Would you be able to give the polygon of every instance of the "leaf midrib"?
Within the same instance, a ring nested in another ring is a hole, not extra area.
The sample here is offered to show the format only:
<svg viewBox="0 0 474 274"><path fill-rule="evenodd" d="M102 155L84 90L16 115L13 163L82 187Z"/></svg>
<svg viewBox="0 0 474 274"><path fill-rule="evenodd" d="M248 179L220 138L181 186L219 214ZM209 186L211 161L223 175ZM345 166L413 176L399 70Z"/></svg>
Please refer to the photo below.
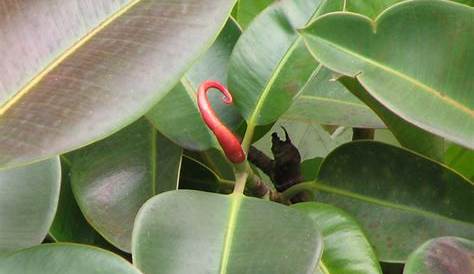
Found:
<svg viewBox="0 0 474 274"><path fill-rule="evenodd" d="M98 26L94 28L87 34L81 38L70 47L57 57L51 62L41 71L22 88L6 102L0 107L0 117L4 114L24 96L32 89L41 82L43 78L47 76L51 71L61 64L65 60L77 51L81 47L88 42L100 32L108 26L118 18L131 9L137 4L141 2L141 0L133 0L122 7L112 14L98 25Z"/></svg>
<svg viewBox="0 0 474 274"><path fill-rule="evenodd" d="M228 269L230 253L231 253L233 240L237 223L238 215L241 204L243 199L243 195L238 193L234 193L229 195L231 202L229 210L228 224L226 228L223 245L223 250L220 265L219 274L226 274Z"/></svg>
<svg viewBox="0 0 474 274"><path fill-rule="evenodd" d="M407 206L385 201L380 199L371 197L364 195L344 190L326 185L320 181L311 181L310 184L317 190L323 191L350 198L362 201L368 203L375 204L384 207L391 208L412 213L423 216L444 219L448 221L456 223L460 223L466 225L474 226L474 224L467 221L464 221L452 218L435 213Z"/></svg>
<svg viewBox="0 0 474 274"><path fill-rule="evenodd" d="M407 81L418 87L422 90L434 96L440 100L448 104L474 118L474 110L447 96L443 96L441 92L406 74L397 70L391 68L386 65L359 54L353 51L333 42L323 38L319 36L314 35L316 38L345 53L361 60L381 69L382 70L399 78ZM359 78L364 72L362 71L355 77L359 79ZM321 58L317 58L318 60Z"/></svg>

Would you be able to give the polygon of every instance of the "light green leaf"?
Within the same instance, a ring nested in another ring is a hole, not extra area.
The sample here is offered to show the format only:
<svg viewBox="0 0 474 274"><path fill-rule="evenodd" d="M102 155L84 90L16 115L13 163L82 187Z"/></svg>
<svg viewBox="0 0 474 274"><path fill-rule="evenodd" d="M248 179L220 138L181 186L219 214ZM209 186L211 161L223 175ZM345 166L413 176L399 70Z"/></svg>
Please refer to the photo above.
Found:
<svg viewBox="0 0 474 274"><path fill-rule="evenodd" d="M318 191L316 197L318 201L332 204L348 211L360 222L380 259L389 262L404 262L410 252L428 239L445 235L474 238L474 216L471 211L474 206L474 184L442 165L406 150L377 142L359 141L342 145L329 154L322 163L316 181L306 184Z"/></svg>
<svg viewBox="0 0 474 274"><path fill-rule="evenodd" d="M243 196L239 194L225 195L185 190L161 194L149 200L141 209L136 220L133 235L133 248L132 252L135 264L144 272L148 274L158 273L162 274L195 273L289 273L312 273L318 264L322 249L322 238L313 220L296 210L276 203Z"/></svg>
<svg viewBox="0 0 474 274"><path fill-rule="evenodd" d="M141 274L141 272L125 260L117 255L107 251L85 245L71 244L44 244L20 251L4 257L0 257L0 273L17 274L114 274Z"/></svg>
<svg viewBox="0 0 474 274"><path fill-rule="evenodd" d="M60 161L58 157L53 158L23 167L0 170L0 254L14 251L41 243L46 235L55 215L58 203L60 193L61 173Z"/></svg>
<svg viewBox="0 0 474 274"><path fill-rule="evenodd" d="M151 124L146 119L142 119L106 139L74 152L71 157L71 182L74 195L83 214L93 227L106 239L121 250L129 252L133 224L136 214L145 201L160 191L172 190L177 188L178 178L181 160L181 149L157 133Z"/></svg>
<svg viewBox="0 0 474 274"><path fill-rule="evenodd" d="M177 86L170 92L146 114L147 117L160 132L184 148L191 150L206 150L212 148L220 148L213 134L203 122L197 107L196 93L199 86L204 80L218 80L225 85L226 82L228 61L233 48L241 32L237 24L230 18L226 25L213 45L207 52L181 79ZM222 102L222 95L217 92L209 92L209 98L212 105L218 116L225 124L231 128L235 128L241 123L241 119L237 111L233 105L227 105Z"/></svg>
<svg viewBox="0 0 474 274"><path fill-rule="evenodd" d="M268 6L274 2L274 0L239 0L236 7L235 17L239 23L245 29L253 19L262 11Z"/></svg>
<svg viewBox="0 0 474 274"><path fill-rule="evenodd" d="M397 115L421 128L467 147L474 148L474 98L472 93L473 79L470 72L474 70L474 45L471 38L474 31L474 8L446 1L428 1L414 0L400 3L389 8L374 21L366 17L350 13L333 13L319 18L301 32L309 48L317 60L331 69L343 74L357 78L374 98Z"/></svg>
<svg viewBox="0 0 474 274"><path fill-rule="evenodd" d="M380 266L372 248L363 231L354 218L342 210L326 204L311 202L294 204L291 206L309 215L318 225L323 236L324 244L324 251L320 262L320 266L322 273L329 274L366 274L377 273L382 274Z"/></svg>
<svg viewBox="0 0 474 274"><path fill-rule="evenodd" d="M154 1L134 0L103 0L97 4L72 0L54 0L31 3L6 2L1 6L0 17L6 20L0 27L3 41L0 45L0 82L0 167L15 166L36 161L76 149L112 134L143 115L172 88L198 55L209 47L229 15L235 0L177 0L173 1L159 0ZM35 18L33 22L24 18Z"/></svg>
<svg viewBox="0 0 474 274"><path fill-rule="evenodd" d="M406 274L461 274L474 273L474 263L473 259L474 255L474 241L455 237L441 237L426 242L411 254L405 266L403 273Z"/></svg>

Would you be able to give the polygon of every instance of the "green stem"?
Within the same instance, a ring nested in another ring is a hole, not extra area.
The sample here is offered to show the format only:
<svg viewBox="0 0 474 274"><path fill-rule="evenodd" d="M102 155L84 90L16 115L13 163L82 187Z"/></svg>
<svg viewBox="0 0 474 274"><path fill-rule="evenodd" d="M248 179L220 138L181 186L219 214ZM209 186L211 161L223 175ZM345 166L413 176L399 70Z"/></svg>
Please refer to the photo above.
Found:
<svg viewBox="0 0 474 274"><path fill-rule="evenodd" d="M244 138L242 143L242 147L245 153L248 153L249 149L252 142L253 137L255 128L255 125L251 123L250 122L247 126L247 127Z"/></svg>
<svg viewBox="0 0 474 274"><path fill-rule="evenodd" d="M285 200L289 200L294 196L301 192L308 192L312 194L318 191L317 186L316 186L314 181L309 181L305 182L302 182L292 186L283 192L281 194L281 198Z"/></svg>
<svg viewBox="0 0 474 274"><path fill-rule="evenodd" d="M234 189L233 193L243 194L245 189L246 182L249 175L248 169L250 168L250 167L247 161L243 161L245 162L234 164L235 182Z"/></svg>

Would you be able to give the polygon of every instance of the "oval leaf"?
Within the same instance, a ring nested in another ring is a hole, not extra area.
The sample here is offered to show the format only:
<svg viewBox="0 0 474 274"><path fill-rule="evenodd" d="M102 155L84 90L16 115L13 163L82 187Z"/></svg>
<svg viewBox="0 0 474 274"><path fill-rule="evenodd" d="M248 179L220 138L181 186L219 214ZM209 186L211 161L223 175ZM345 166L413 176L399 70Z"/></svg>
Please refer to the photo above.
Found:
<svg viewBox="0 0 474 274"><path fill-rule="evenodd" d="M129 252L134 219L140 207L151 197L161 191L176 189L181 159L181 149L165 139L164 144L162 138L148 121L142 119L106 139L74 152L71 155L71 180L73 192L84 215L91 224L103 237L122 250Z"/></svg>
<svg viewBox="0 0 474 274"><path fill-rule="evenodd" d="M303 213L280 204L243 196L238 194L226 195L184 190L161 194L149 200L142 208L137 217L133 234L133 253L134 262L142 271L148 274L158 273L162 274L170 273L312 273L317 265L321 254L322 242L321 236L313 221Z"/></svg>
<svg viewBox="0 0 474 274"><path fill-rule="evenodd" d="M54 158L23 167L4 170L0 170L0 254L32 246L41 243L46 235L55 215L58 203L60 193L61 173L60 163L58 156Z"/></svg>
<svg viewBox="0 0 474 274"><path fill-rule="evenodd" d="M310 184L318 191L317 200L333 204L346 210L358 219L382 261L403 262L414 249L427 240L448 234L461 237L474 238L474 216L471 211L474 206L474 188L472 183L444 166L406 150L377 142L361 141L342 145L328 155L321 165L316 182Z"/></svg>
<svg viewBox="0 0 474 274"><path fill-rule="evenodd" d="M142 273L124 259L110 252L96 248L84 245L72 244L44 244L28 249L22 250L0 259L0 272L11 274L112 274L140 274Z"/></svg>
<svg viewBox="0 0 474 274"><path fill-rule="evenodd" d="M411 254L405 266L403 273L406 274L461 274L474 273L474 242L466 239L454 237L441 237L428 241Z"/></svg>
<svg viewBox="0 0 474 274"><path fill-rule="evenodd" d="M364 16L348 13L335 13L320 17L302 32L304 38L313 55L323 64L340 73L357 78L374 98L396 114L419 127L470 148L474 148L474 95L471 91L474 83L471 73L474 69L474 44L471 39L474 32L474 8L446 1L407 1L390 7L374 21Z"/></svg>
<svg viewBox="0 0 474 274"><path fill-rule="evenodd" d="M137 119L156 103L176 82L190 64L211 42L226 20L235 0L178 0L174 1L102 0L98 4L85 3L79 4L74 0L55 0L51 2L25 3L8 2L1 7L0 16L7 23L0 23L0 32L4 35L0 44L1 59L0 70L7 71L0 76L0 156L0 166L11 166L39 160L80 147L107 136ZM35 18L35 25L23 18Z"/></svg>
<svg viewBox="0 0 474 274"><path fill-rule="evenodd" d="M324 251L320 263L321 270L326 274L361 274L382 273L379 262L373 251L371 246L356 220L344 211L330 205L319 203L307 202L293 205L292 207L304 212L316 222L321 230L324 242Z"/></svg>

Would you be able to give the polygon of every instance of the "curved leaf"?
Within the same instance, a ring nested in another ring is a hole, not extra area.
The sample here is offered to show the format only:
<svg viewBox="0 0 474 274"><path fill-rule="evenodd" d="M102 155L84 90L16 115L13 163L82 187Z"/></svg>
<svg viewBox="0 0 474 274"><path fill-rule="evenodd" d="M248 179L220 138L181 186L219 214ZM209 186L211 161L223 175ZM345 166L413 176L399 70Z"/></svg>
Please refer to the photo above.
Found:
<svg viewBox="0 0 474 274"><path fill-rule="evenodd" d="M236 273L312 273L318 263L322 250L322 240L313 220L296 210L279 204L236 194L230 195L213 194L204 192L180 190L161 194L149 200L141 209L136 220L133 235L133 253L134 263L146 274L161 273Z"/></svg>
<svg viewBox="0 0 474 274"><path fill-rule="evenodd" d="M0 170L0 254L26 248L41 243L46 235L55 215L58 203L60 193L61 173L60 163L58 156L54 158L23 167L4 170Z"/></svg>
<svg viewBox="0 0 474 274"><path fill-rule="evenodd" d="M474 242L466 239L453 237L441 237L426 242L411 254L404 268L404 274L461 274L474 273L474 262L472 258L474 257Z"/></svg>
<svg viewBox="0 0 474 274"><path fill-rule="evenodd" d="M313 74L296 99L289 109L283 115L283 119L310 122L318 122L322 124L364 128L385 128L384 123L376 116L372 110L353 95L340 83L334 80L333 72L326 68L322 68Z"/></svg>
<svg viewBox="0 0 474 274"><path fill-rule="evenodd" d="M12 166L39 160L80 147L107 136L137 119L158 101L176 82L190 64L212 41L230 13L234 0L213 1L207 0L146 1L142 0L102 0L93 3L68 0L55 0L46 2L28 3L5 2L0 12L0 31L3 35L0 45L1 59L0 70L6 72L1 74L0 100L0 166ZM35 24L23 18L35 18Z"/></svg>
<svg viewBox="0 0 474 274"><path fill-rule="evenodd" d="M202 81L210 79L213 80L218 80L222 83L226 83L228 62L232 50L241 32L238 25L230 18L224 28L213 45L201 59L182 77L180 82L157 104L146 114L147 117L160 132L181 146L187 149L200 151L220 147L212 133L203 122L197 107L196 93L198 88ZM233 105L227 105L222 102L220 93L214 92L210 92L209 97L210 101L218 116L225 124L231 128L236 128L241 121L239 114Z"/></svg>
<svg viewBox="0 0 474 274"><path fill-rule="evenodd" d="M247 122L249 128L253 128L258 125L264 125L272 123L284 112L288 109L294 97L305 83L317 65L305 47L302 40L297 34L296 29L301 27L308 23L316 14L320 5L320 1L308 0L291 0L277 2L261 13L241 36L232 53L229 68L228 85L234 96L236 105Z"/></svg>
<svg viewBox="0 0 474 274"><path fill-rule="evenodd" d="M364 16L348 13L335 13L320 17L301 33L314 56L323 64L340 73L357 78L372 96L386 107L404 119L428 131L470 148L474 148L474 99L472 91L473 79L470 72L474 70L474 44L471 40L474 29L474 8L446 1L420 1L414 0L400 3L389 8L373 21Z"/></svg>
<svg viewBox="0 0 474 274"><path fill-rule="evenodd" d="M71 181L73 192L85 217L94 228L106 239L114 245L124 251L129 252L133 224L136 214L145 201L160 191L176 189L181 159L181 149L158 134L151 124L144 119L142 119L106 139L86 147L71 154Z"/></svg>
<svg viewBox="0 0 474 274"><path fill-rule="evenodd" d="M237 10L233 14L240 25L245 29L255 17L268 6L274 2L274 0L257 0L259 1L251 0L239 0L235 8Z"/></svg>
<svg viewBox="0 0 474 274"><path fill-rule="evenodd" d="M124 259L110 252L96 248L84 245L72 244L44 244L17 252L5 257L0 257L0 272L11 274L112 274L140 274L142 273Z"/></svg>
<svg viewBox="0 0 474 274"><path fill-rule="evenodd" d="M329 154L321 164L316 182L310 183L318 192L316 198L319 201L333 204L346 210L358 219L381 260L391 262L403 262L412 250L428 239L448 235L470 238L474 238L474 216L471 211L474 206L474 184L444 166L406 150L377 142L361 141L342 145Z"/></svg>
<svg viewBox="0 0 474 274"><path fill-rule="evenodd" d="M359 274L382 273L379 263L369 242L355 219L342 210L327 204L308 202L304 203L298 203L291 206L304 212L316 222L321 230L324 242L324 251L320 263L320 267L325 274Z"/></svg>

